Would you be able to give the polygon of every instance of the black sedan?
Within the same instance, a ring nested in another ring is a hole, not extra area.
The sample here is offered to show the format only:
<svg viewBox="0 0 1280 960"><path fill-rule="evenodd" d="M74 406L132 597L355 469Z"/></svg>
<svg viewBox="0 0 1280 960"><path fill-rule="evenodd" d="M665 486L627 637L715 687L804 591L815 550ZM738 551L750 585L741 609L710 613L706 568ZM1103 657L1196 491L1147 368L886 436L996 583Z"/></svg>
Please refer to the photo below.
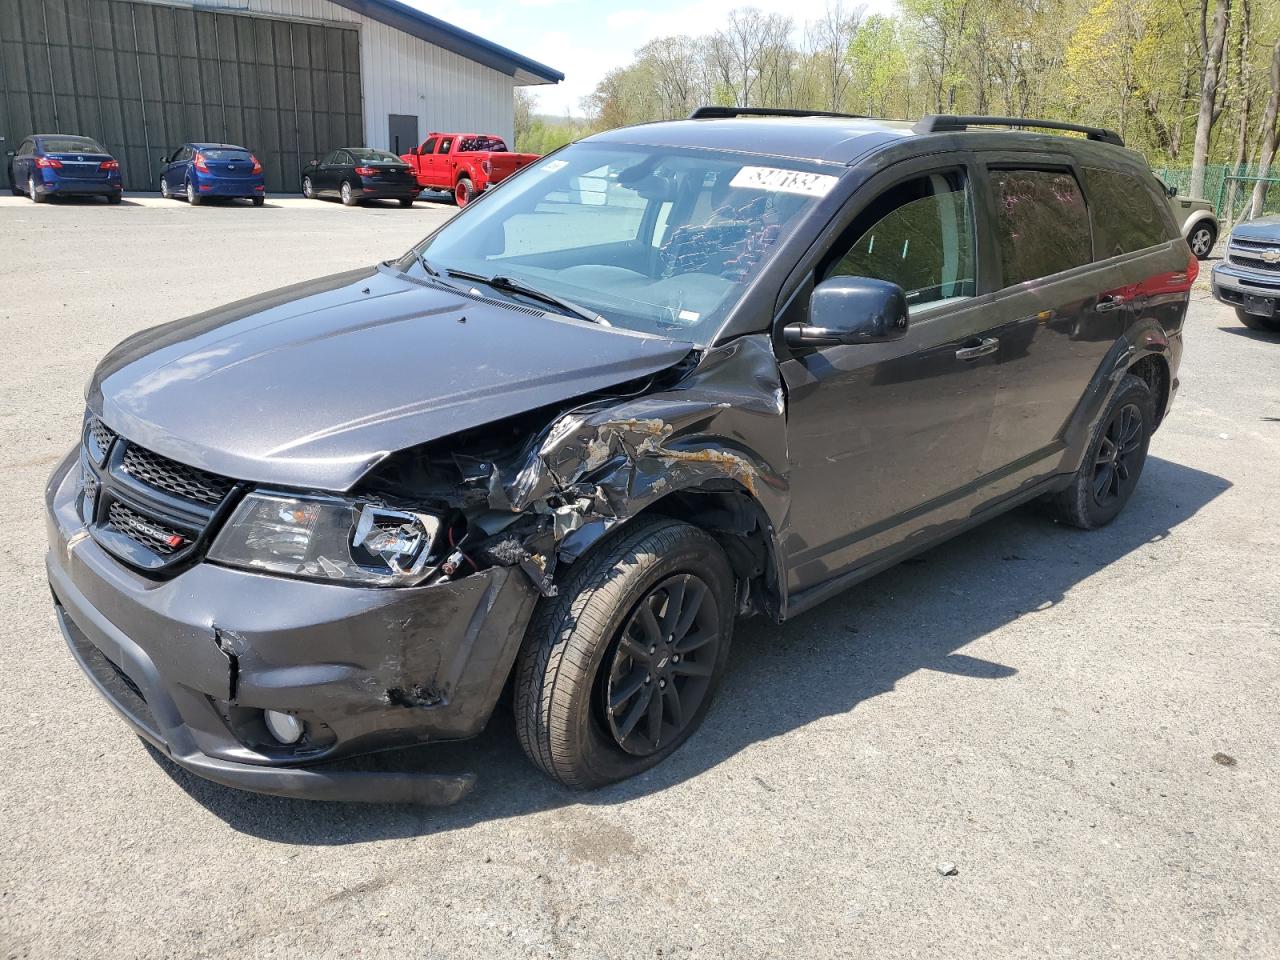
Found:
<svg viewBox="0 0 1280 960"><path fill-rule="evenodd" d="M366 200L381 199L396 199L402 207L410 207L421 190L411 169L398 157L386 151L361 147L345 147L332 150L322 160L309 162L303 169L301 192L308 198L338 197L345 206L355 206Z"/></svg>

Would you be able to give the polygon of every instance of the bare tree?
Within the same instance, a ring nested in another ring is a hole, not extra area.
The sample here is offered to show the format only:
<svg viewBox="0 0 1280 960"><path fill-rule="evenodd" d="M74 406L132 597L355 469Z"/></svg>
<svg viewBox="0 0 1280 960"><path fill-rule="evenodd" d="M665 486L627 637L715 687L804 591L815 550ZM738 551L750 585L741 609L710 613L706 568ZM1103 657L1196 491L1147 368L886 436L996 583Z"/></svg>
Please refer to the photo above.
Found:
<svg viewBox="0 0 1280 960"><path fill-rule="evenodd" d="M849 48L865 16L865 5L859 5L848 12L839 0L834 5L829 5L819 19L807 25L807 37L810 59L817 73L819 86L825 99L824 108L830 111L839 111L843 108L852 76L848 54Z"/></svg>
<svg viewBox="0 0 1280 960"><path fill-rule="evenodd" d="M1280 114L1280 40L1277 40L1272 52L1269 75L1269 95L1263 118L1262 140L1260 150L1258 176L1262 178L1268 177L1276 155L1278 134L1277 125ZM1249 217L1256 217L1261 215L1268 185L1260 180L1254 185L1250 206Z"/></svg>
<svg viewBox="0 0 1280 960"><path fill-rule="evenodd" d="M1205 173L1212 129L1223 109L1218 103L1219 86L1225 78L1227 67L1225 52L1232 0L1216 0L1211 35L1208 28L1208 12L1209 0L1199 0L1200 11L1198 36L1201 55L1201 75L1199 105L1193 150L1189 192L1192 197L1203 198Z"/></svg>
<svg viewBox="0 0 1280 960"><path fill-rule="evenodd" d="M712 35L709 51L716 80L732 98L735 106L751 106L759 100L758 87L769 56L776 58L781 49L791 50L790 39L792 20L776 14L764 15L757 8L745 7L729 11L726 27Z"/></svg>

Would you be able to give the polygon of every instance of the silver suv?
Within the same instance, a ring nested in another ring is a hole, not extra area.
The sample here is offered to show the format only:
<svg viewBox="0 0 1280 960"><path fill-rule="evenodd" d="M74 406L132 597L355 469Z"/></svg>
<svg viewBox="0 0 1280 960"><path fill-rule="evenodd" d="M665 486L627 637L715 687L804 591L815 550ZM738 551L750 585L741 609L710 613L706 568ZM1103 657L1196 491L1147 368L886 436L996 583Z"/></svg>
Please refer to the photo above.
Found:
<svg viewBox="0 0 1280 960"><path fill-rule="evenodd" d="M1205 260L1210 254L1219 236L1219 224L1213 204L1207 201L1179 195L1176 188L1165 185L1165 189L1170 209L1183 237L1198 260Z"/></svg>

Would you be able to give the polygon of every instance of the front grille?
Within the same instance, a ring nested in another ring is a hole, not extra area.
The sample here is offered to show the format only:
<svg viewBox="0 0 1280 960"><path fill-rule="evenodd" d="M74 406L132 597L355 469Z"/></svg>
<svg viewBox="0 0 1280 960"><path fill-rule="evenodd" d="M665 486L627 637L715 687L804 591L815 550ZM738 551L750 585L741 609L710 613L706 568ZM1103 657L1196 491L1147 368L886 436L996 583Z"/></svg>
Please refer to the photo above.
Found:
<svg viewBox="0 0 1280 960"><path fill-rule="evenodd" d="M1229 263L1248 269L1269 272L1280 272L1280 262L1267 262L1248 254L1233 252L1229 252Z"/></svg>
<svg viewBox="0 0 1280 960"><path fill-rule="evenodd" d="M87 426L85 440L89 455L97 465L102 464L112 443L118 435L96 417L91 417Z"/></svg>
<svg viewBox="0 0 1280 960"><path fill-rule="evenodd" d="M131 443L126 450L121 464L124 471L139 482L169 494L208 506L218 506L235 485L232 480L176 462Z"/></svg>
<svg viewBox="0 0 1280 960"><path fill-rule="evenodd" d="M121 502L115 501L110 504L107 514L106 525L160 556L169 556L184 548L190 542L183 533L157 520L144 516Z"/></svg>
<svg viewBox="0 0 1280 960"><path fill-rule="evenodd" d="M1275 241L1257 240L1234 237L1229 241L1231 246L1243 249L1263 250L1280 247L1280 242Z"/></svg>

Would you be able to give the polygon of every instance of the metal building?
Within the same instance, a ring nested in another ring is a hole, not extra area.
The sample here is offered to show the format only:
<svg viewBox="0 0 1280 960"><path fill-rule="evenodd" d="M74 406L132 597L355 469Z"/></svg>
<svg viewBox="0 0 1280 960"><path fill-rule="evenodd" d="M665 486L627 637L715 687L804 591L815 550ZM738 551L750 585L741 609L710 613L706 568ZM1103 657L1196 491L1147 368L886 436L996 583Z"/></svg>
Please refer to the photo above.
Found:
<svg viewBox="0 0 1280 960"><path fill-rule="evenodd" d="M0 0L0 150L11 151L30 133L84 134L100 140L120 161L127 190L157 190L158 157L187 141L222 141L253 149L266 168L268 191L297 191L302 165L335 146L364 145L404 152L430 130L463 130L512 136L514 86L560 82L562 73L394 0ZM0 188L8 189L6 164L0 162Z"/></svg>

